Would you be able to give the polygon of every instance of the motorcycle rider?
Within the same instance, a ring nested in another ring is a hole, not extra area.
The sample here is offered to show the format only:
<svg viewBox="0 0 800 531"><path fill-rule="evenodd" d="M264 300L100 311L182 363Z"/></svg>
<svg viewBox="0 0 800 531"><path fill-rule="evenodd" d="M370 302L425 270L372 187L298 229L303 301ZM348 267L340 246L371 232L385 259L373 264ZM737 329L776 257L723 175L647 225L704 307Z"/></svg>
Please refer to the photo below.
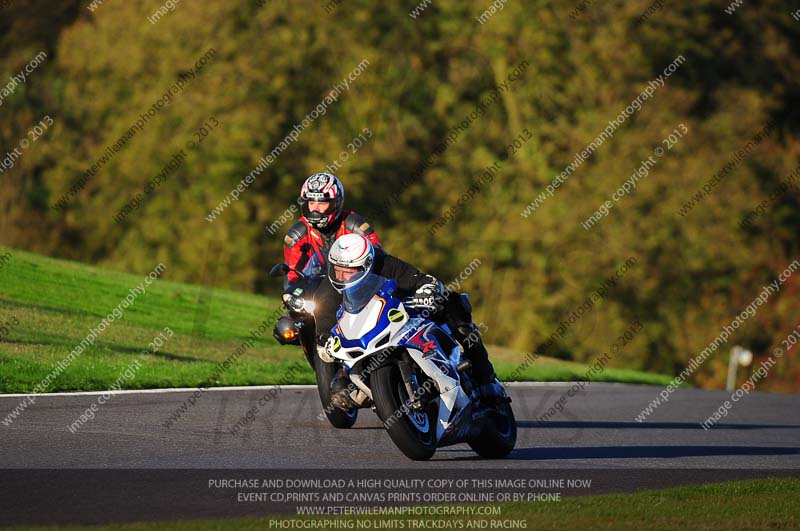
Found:
<svg viewBox="0 0 800 531"><path fill-rule="evenodd" d="M353 211L344 211L344 189L340 179L329 173L315 173L306 179L300 190L300 201L303 215L292 225L284 239L284 262L293 269L305 273L315 255L324 271L328 251L336 238L344 234L354 233L364 235L374 245L381 246L378 235L366 219ZM298 275L291 270L286 278L290 286L298 280Z"/></svg>
<svg viewBox="0 0 800 531"><path fill-rule="evenodd" d="M473 379L480 396L485 399L505 396L495 383L495 374L479 331L472 320L471 307L467 299L460 294L446 289L438 279L387 253L380 247L374 247L368 239L358 233L340 236L331 248L328 258L328 283L323 282L317 293L316 301L317 307L334 304L338 307L342 295L347 296L371 272L396 282L400 296L412 295L412 306L425 311L432 320L446 323L450 329L454 338L462 345L467 358L471 362ZM346 409L349 402L346 386L348 379L343 368L339 369L331 385L331 401L335 405ZM329 334L336 321L335 312L326 310L317 316L317 332L325 331ZM319 357L326 362L334 361L322 348Z"/></svg>
<svg viewBox="0 0 800 531"><path fill-rule="evenodd" d="M300 200L303 215L289 229L284 239L284 262L292 269L309 276L325 274L328 251L335 240L341 235L353 233L363 235L373 245L380 247L381 243L376 232L367 220L352 210L344 211L344 189L340 180L332 174L321 172L309 176L301 187ZM300 278L293 270L287 274L282 298L286 304L292 297L299 282ZM335 307L328 310L334 313L329 318L335 318ZM292 320L287 316L283 316L281 320ZM314 312L320 314L320 308Z"/></svg>

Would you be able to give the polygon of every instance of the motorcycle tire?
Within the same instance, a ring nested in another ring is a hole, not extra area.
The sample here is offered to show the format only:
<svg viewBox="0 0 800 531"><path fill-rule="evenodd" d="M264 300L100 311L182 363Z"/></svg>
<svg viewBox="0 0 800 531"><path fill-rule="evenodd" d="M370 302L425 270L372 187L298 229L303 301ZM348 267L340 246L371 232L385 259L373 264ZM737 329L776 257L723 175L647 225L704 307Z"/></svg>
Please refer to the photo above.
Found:
<svg viewBox="0 0 800 531"><path fill-rule="evenodd" d="M346 429L352 427L356 422L358 413L358 409L354 409L346 411L332 405L331 402L330 384L338 368L336 363L327 363L317 358L314 364L317 385L317 389L324 412L331 425L340 429Z"/></svg>
<svg viewBox="0 0 800 531"><path fill-rule="evenodd" d="M478 438L469 441L469 445L476 453L485 458L496 459L504 457L512 451L516 443L517 433L516 421L510 403L501 401L488 416L486 423Z"/></svg>
<svg viewBox="0 0 800 531"><path fill-rule="evenodd" d="M430 411L414 412L407 410L403 412L403 404L407 402L408 398L405 386L398 366L392 363L379 368L371 375L370 380L372 387L373 399L379 417L382 421L391 439L404 455L415 461L422 461L430 459L436 451L436 419Z"/></svg>

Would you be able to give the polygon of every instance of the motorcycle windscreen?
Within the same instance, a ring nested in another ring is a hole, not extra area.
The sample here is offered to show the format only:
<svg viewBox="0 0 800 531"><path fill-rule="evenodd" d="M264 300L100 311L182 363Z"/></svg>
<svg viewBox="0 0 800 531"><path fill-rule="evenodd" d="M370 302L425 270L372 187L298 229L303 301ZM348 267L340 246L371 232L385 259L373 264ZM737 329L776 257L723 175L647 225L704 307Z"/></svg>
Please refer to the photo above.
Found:
<svg viewBox="0 0 800 531"><path fill-rule="evenodd" d="M345 311L351 314L359 313L370 301L387 280L385 278L369 272L366 278L354 286L345 289L343 292L342 306Z"/></svg>

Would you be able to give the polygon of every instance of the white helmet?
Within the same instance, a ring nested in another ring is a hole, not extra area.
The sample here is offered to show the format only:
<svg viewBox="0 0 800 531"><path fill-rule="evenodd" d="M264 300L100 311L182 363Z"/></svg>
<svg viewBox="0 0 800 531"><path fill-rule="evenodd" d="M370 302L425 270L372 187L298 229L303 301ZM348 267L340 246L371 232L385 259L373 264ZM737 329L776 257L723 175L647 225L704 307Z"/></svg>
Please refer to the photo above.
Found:
<svg viewBox="0 0 800 531"><path fill-rule="evenodd" d="M372 270L375 256L375 251L370 241L362 235L352 233L340 236L333 244L328 256L328 275L332 285L338 292L342 293L363 281Z"/></svg>

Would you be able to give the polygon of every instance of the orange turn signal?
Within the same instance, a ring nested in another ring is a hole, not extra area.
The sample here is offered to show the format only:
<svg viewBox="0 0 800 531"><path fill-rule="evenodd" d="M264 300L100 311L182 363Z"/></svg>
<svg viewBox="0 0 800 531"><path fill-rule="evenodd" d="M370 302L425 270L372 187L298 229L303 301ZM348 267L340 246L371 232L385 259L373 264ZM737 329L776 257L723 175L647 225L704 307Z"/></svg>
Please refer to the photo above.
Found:
<svg viewBox="0 0 800 531"><path fill-rule="evenodd" d="M284 339L288 339L289 340L294 339L295 335L296 337L296 333L295 331L290 329L291 330L286 330L283 334Z"/></svg>

